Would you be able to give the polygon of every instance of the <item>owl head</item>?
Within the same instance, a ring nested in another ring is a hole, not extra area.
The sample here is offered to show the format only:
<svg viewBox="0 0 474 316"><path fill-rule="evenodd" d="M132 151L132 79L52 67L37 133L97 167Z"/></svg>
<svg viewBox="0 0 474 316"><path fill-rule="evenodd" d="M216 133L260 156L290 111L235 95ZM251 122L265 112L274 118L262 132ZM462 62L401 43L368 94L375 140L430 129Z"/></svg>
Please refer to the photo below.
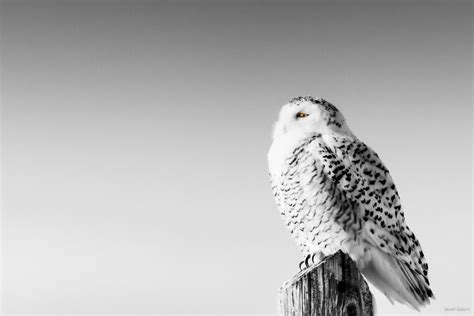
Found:
<svg viewBox="0 0 474 316"><path fill-rule="evenodd" d="M316 134L314 133L326 134L335 133L349 136L353 136L341 112L332 104L321 98L317 99L311 96L295 97L285 105L281 109L277 123L275 125L273 137L275 138L285 135L298 135L302 136L308 134Z"/></svg>

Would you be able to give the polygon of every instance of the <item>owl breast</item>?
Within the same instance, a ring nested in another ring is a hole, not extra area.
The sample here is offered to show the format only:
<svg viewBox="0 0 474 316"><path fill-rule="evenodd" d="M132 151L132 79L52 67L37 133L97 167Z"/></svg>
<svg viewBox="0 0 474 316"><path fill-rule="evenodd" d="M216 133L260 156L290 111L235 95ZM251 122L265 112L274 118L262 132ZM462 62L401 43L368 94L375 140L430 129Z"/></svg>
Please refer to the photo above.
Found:
<svg viewBox="0 0 474 316"><path fill-rule="evenodd" d="M325 255L331 254L340 249L344 250L354 247L357 238L345 226L354 225L357 221L350 201L324 173L322 163L312 151L321 139L318 135L314 135L302 141L283 158L278 156L281 165L270 165L270 172L272 183L272 188L279 211L287 227L304 255L321 252ZM269 160L272 159L270 150Z"/></svg>

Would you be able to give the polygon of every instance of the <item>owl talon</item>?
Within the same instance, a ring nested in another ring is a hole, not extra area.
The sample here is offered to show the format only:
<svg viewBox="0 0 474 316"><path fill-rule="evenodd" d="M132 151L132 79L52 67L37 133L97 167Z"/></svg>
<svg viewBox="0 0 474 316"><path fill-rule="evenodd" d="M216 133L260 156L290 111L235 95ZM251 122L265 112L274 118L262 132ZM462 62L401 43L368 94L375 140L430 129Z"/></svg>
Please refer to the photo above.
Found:
<svg viewBox="0 0 474 316"><path fill-rule="evenodd" d="M306 268L306 269L310 267L310 264L311 254L308 254L305 259L304 261Z"/></svg>
<svg viewBox="0 0 474 316"><path fill-rule="evenodd" d="M300 271L306 270L305 269L305 267L304 269L303 264L306 262L304 260L299 263L299 267Z"/></svg>
<svg viewBox="0 0 474 316"><path fill-rule="evenodd" d="M307 269L311 266L321 262L324 258L325 257L322 252L315 252L315 253L307 255L304 260L299 263L299 267L300 271L306 270Z"/></svg>
<svg viewBox="0 0 474 316"><path fill-rule="evenodd" d="M314 253L311 257L311 261L313 265L315 262L315 256L318 254Z"/></svg>
<svg viewBox="0 0 474 316"><path fill-rule="evenodd" d="M308 254L305 258L304 260L299 263L299 267L300 271L302 271L310 267L310 264L309 263L311 258L311 254Z"/></svg>
<svg viewBox="0 0 474 316"><path fill-rule="evenodd" d="M311 258L312 265L319 263L323 261L325 257L323 253L321 252L315 252L311 257Z"/></svg>

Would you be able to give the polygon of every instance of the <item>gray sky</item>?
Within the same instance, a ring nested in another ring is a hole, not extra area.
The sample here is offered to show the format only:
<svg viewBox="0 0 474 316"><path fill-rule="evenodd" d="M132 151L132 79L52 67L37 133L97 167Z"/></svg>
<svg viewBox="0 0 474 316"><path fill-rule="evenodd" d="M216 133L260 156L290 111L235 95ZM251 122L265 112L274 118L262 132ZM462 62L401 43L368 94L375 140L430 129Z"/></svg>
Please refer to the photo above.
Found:
<svg viewBox="0 0 474 316"><path fill-rule="evenodd" d="M326 98L340 108L355 134L378 152L395 178L409 224L421 242L430 265L430 276L437 300L425 311L442 312L446 308L471 308L472 289L471 112L472 11L470 2L370 2L294 4L253 2L154 4L149 2L39 3L22 2L2 3L1 28L3 128L3 210L2 215L4 312L203 312L275 313L277 288L297 271L300 255L276 209L270 192L266 161L272 127L281 106L294 96L309 94ZM405 312L409 309L391 304L374 289L379 312Z"/></svg>

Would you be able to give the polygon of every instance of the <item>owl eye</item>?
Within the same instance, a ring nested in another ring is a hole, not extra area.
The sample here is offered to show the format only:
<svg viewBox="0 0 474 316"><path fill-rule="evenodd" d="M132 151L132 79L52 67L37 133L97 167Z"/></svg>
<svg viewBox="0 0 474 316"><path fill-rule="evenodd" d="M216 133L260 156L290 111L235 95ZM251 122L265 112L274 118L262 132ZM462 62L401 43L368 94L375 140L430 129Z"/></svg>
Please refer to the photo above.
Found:
<svg viewBox="0 0 474 316"><path fill-rule="evenodd" d="M309 114L303 112L299 112L296 114L296 118L303 118L309 116Z"/></svg>

